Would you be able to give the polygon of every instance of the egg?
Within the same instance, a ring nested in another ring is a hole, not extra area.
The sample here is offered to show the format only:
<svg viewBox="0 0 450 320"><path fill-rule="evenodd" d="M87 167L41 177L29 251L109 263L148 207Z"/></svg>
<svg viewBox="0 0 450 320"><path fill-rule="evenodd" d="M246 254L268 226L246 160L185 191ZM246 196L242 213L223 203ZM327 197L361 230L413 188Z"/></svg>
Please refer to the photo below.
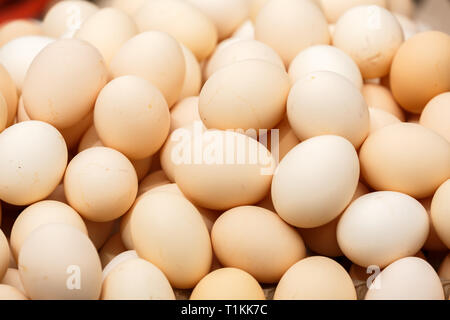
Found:
<svg viewBox="0 0 450 320"><path fill-rule="evenodd" d="M264 291L256 280L248 273L242 270L234 268L221 268L210 273L201 280L194 289L190 297L190 300L265 300Z"/></svg>
<svg viewBox="0 0 450 320"><path fill-rule="evenodd" d="M239 268L251 274L258 282L267 283L273 283L278 282L284 273L294 264L306 256L306 250L301 237L296 230L287 224L277 214L259 207L245 206L231 209L220 216L213 226L211 237L215 254L223 266Z"/></svg>
<svg viewBox="0 0 450 320"><path fill-rule="evenodd" d="M316 45L301 51L293 60L289 67L289 74L292 85L298 80L305 77L310 73L320 71L328 71L336 73L348 79L360 90L363 86L363 81L361 73L358 67L351 57L341 50L335 47L327 45Z"/></svg>
<svg viewBox="0 0 450 320"><path fill-rule="evenodd" d="M336 135L344 137L348 140L357 148L363 143L369 132L370 121L368 108L360 91L347 79L333 72L323 71L311 73L297 81L293 86L289 94L287 105L287 113L290 125L300 140L305 140L316 136L325 135Z"/></svg>
<svg viewBox="0 0 450 320"><path fill-rule="evenodd" d="M136 197L138 186L138 181L136 173L131 163L124 155L117 151L109 148L101 147L94 147L86 150L78 154L68 165L64 180L65 194L70 205L85 218L97 222L104 222L113 220L123 215L132 205Z"/></svg>
<svg viewBox="0 0 450 320"><path fill-rule="evenodd" d="M107 4L107 6L119 9L120 10L131 16L141 7L147 1L145 0L109 0Z"/></svg>
<svg viewBox="0 0 450 320"><path fill-rule="evenodd" d="M180 101L171 109L170 114L170 134L177 129L190 125L196 121L201 121L199 110L199 96L191 96L184 99Z"/></svg>
<svg viewBox="0 0 450 320"><path fill-rule="evenodd" d="M65 196L63 183L62 185L62 183L58 185L54 190L45 200L51 200L64 203L67 204L67 200Z"/></svg>
<svg viewBox="0 0 450 320"><path fill-rule="evenodd" d="M272 145L272 136L274 135L274 131L269 131L270 139L268 136L267 141L271 143L271 147L269 148L272 152L274 154L275 147L278 139L278 156L281 161L289 152L291 150L299 144L300 142L298 138L293 130L290 125L287 116L283 117L285 118L275 127L279 130L277 133L279 137L274 139L275 143ZM275 154L274 157L276 158Z"/></svg>
<svg viewBox="0 0 450 320"><path fill-rule="evenodd" d="M370 120L370 130L369 134L371 134L378 130L390 125L395 124L401 123L401 121L396 117L390 113L387 112L381 109L369 108Z"/></svg>
<svg viewBox="0 0 450 320"><path fill-rule="evenodd" d="M181 46L185 60L185 64L186 68L185 76L181 92L178 100L186 99L185 98L193 96L198 96L202 86L202 72L201 67L194 54L186 46L182 45Z"/></svg>
<svg viewBox="0 0 450 320"><path fill-rule="evenodd" d="M333 0L319 0L319 2L323 11L326 16L329 23L332 24L336 23L341 16L350 9L356 6L367 5L375 5L383 7L387 6L387 0L341 0L337 1Z"/></svg>
<svg viewBox="0 0 450 320"><path fill-rule="evenodd" d="M352 280L346 270L335 261L325 257L317 256L304 259L292 266L282 277L275 291L274 300L356 300L357 296Z"/></svg>
<svg viewBox="0 0 450 320"><path fill-rule="evenodd" d="M434 131L439 134L445 138L450 142L450 92L446 92L437 96L430 101L426 106L421 115L420 120L421 125L430 129Z"/></svg>
<svg viewBox="0 0 450 320"><path fill-rule="evenodd" d="M0 47L13 40L20 37L27 36L39 35L43 35L43 30L40 22L33 20L17 19L19 20L14 20L7 22L0 27Z"/></svg>
<svg viewBox="0 0 450 320"><path fill-rule="evenodd" d="M116 78L126 75L133 75L138 76L147 80L161 91L170 107L178 100L183 86L186 70L185 59L181 47L177 41L166 33L155 31L151 31L141 33L125 42L113 58L110 65L111 74Z"/></svg>
<svg viewBox="0 0 450 320"><path fill-rule="evenodd" d="M13 287L19 290L22 294L26 296L26 292L23 286L22 280L20 279L20 275L18 270L13 268L8 268L8 269L3 278L1 281L1 284L8 285Z"/></svg>
<svg viewBox="0 0 450 320"><path fill-rule="evenodd" d="M333 44L351 56L360 68L362 75L364 79L369 79L382 77L389 74L391 64L397 51L404 41L403 31L397 19L387 10L378 6L372 5L370 6L358 6L349 10L341 16L337 22L333 37Z"/></svg>
<svg viewBox="0 0 450 320"><path fill-rule="evenodd" d="M103 282L109 274L115 267L124 262L127 261L139 258L135 250L129 250L119 254L115 257L104 267L103 272Z"/></svg>
<svg viewBox="0 0 450 320"><path fill-rule="evenodd" d="M370 286L364 300L445 300L443 288L439 278L433 267L424 260L416 257L408 257L396 261L391 264L378 275L374 283Z"/></svg>
<svg viewBox="0 0 450 320"><path fill-rule="evenodd" d="M44 48L32 62L24 82L22 94L26 111L31 119L45 121L60 129L71 127L83 119L92 109L99 92L106 83L108 78L108 72L100 54L96 49L86 42L73 39L57 40Z"/></svg>
<svg viewBox="0 0 450 320"><path fill-rule="evenodd" d="M433 219L430 219L430 225L429 234L427 239L422 249L424 250L431 251L438 251L445 252L447 249L447 247L438 236L432 220ZM421 200L420 201L420 202L424 207L431 218L431 205L432 201L432 197Z"/></svg>
<svg viewBox="0 0 450 320"><path fill-rule="evenodd" d="M417 124L407 123L400 123L383 128L370 135L361 148L360 152L361 170L362 176L369 185L376 190L383 191L398 191L420 199L432 196L434 192L450 175L450 145L447 140L432 131Z"/></svg>
<svg viewBox="0 0 450 320"><path fill-rule="evenodd" d="M156 187L162 185L171 183L171 182L167 177L164 171L160 170L154 172L149 175L140 183L138 192L138 196L139 196Z"/></svg>
<svg viewBox="0 0 450 320"><path fill-rule="evenodd" d="M86 19L99 10L96 5L87 1L71 0L59 2L52 6L50 10L46 14L43 20L42 27L45 34L51 37L60 38L72 38L86 20Z"/></svg>
<svg viewBox="0 0 450 320"><path fill-rule="evenodd" d="M104 267L109 264L110 261L115 257L121 253L126 251L126 249L123 244L122 242L120 233L116 233L108 239L106 243L104 244L99 252L100 259L101 261L102 267Z"/></svg>
<svg viewBox="0 0 450 320"><path fill-rule="evenodd" d="M104 300L175 300L175 296L169 282L164 274L155 266L149 262L142 259L134 259L124 262L114 268L104 280L101 299Z"/></svg>
<svg viewBox="0 0 450 320"><path fill-rule="evenodd" d="M55 128L46 123L38 121L26 121L12 126L3 131L0 135L0 174L2 178L0 182L0 199L11 204L18 205L27 205L46 198L56 187L60 183L67 165L68 154L66 145L62 136Z"/></svg>
<svg viewBox="0 0 450 320"><path fill-rule="evenodd" d="M200 117L207 128L224 130L233 129L241 129L245 130L252 129L271 129L282 120L285 112L287 98L290 86L287 73L279 67L271 63L259 60L245 60L220 69L210 77L201 90L199 104Z"/></svg>
<svg viewBox="0 0 450 320"><path fill-rule="evenodd" d="M327 224L337 217L351 201L357 187L359 178L359 162L355 149L346 139L336 136L320 136L308 140L300 144L290 151L280 163L274 176L272 184L272 196L274 207L282 219L294 226L304 228L314 228Z"/></svg>
<svg viewBox="0 0 450 320"><path fill-rule="evenodd" d="M6 68L14 82L18 92L22 91L23 84L28 70L33 60L41 52L40 51L55 40L51 38L42 36L25 36L14 39L0 48L0 63Z"/></svg>
<svg viewBox="0 0 450 320"><path fill-rule="evenodd" d="M104 244L110 236L113 231L115 223L115 220L104 222L96 222L90 221L86 219L83 219L84 222L88 231L88 235L90 239L93 243L96 249L100 249Z"/></svg>
<svg viewBox="0 0 450 320"><path fill-rule="evenodd" d="M7 125L11 125L14 121L14 117L16 116L18 100L17 91L13 80L10 75L1 62L0 63L0 93L3 97L6 103L7 107ZM1 108L4 109L4 107ZM3 113L4 115L4 110Z"/></svg>
<svg viewBox="0 0 450 320"><path fill-rule="evenodd" d="M198 210L187 200L181 196L165 192L158 192L145 195L137 204L133 211L131 222L131 232L134 246L139 256L152 263L157 267L161 269L175 288L186 289L194 287L210 270L212 258L212 250L208 231Z"/></svg>
<svg viewBox="0 0 450 320"><path fill-rule="evenodd" d="M391 114L397 117L401 121L405 121L405 115L402 109L399 107L394 98L389 90L383 86L375 84L365 84L362 89L362 93L364 97L369 108L378 109L382 110Z"/></svg>
<svg viewBox="0 0 450 320"><path fill-rule="evenodd" d="M10 250L9 246L8 241L2 230L0 230L0 278L1 280L7 271L9 265L10 259Z"/></svg>
<svg viewBox="0 0 450 320"><path fill-rule="evenodd" d="M135 14L135 20L141 32L152 30L156 30L168 33L183 44L192 51L199 61L201 61L208 57L213 51L217 43L218 37L218 32L216 27L212 20L205 15L202 11L187 1L175 0L153 0L145 3Z"/></svg>
<svg viewBox="0 0 450 320"><path fill-rule="evenodd" d="M74 227L64 224L48 224L38 228L30 234L23 245L19 255L19 272L26 291L30 298L34 300L97 300L100 295L102 279L102 271L99 256L94 246L87 236Z"/></svg>
<svg viewBox="0 0 450 320"><path fill-rule="evenodd" d="M111 8L104 8L89 16L82 24L79 30L75 33L74 37L88 42L98 49L102 55L107 65L109 64L115 54L125 42L137 34L137 27L133 19L119 9Z"/></svg>
<svg viewBox="0 0 450 320"><path fill-rule="evenodd" d="M238 29L235 30L231 37L233 38L237 38L245 40L254 40L255 38L255 31L253 22L250 20L246 20L240 25Z"/></svg>
<svg viewBox="0 0 450 320"><path fill-rule="evenodd" d="M367 194L354 201L346 210L340 219L337 229L337 237L339 246L343 252L351 261L360 266L367 267L373 265L383 268L398 259L416 254L423 246L428 236L429 230L429 217L423 206L415 199L407 195L396 192L385 191ZM380 232L391 235L387 237L380 237Z"/></svg>
<svg viewBox="0 0 450 320"><path fill-rule="evenodd" d="M0 300L28 300L28 298L18 289L12 286L3 284L0 284Z"/></svg>
<svg viewBox="0 0 450 320"><path fill-rule="evenodd" d="M434 195L431 205L431 219L437 234L444 244L450 249L450 179L447 179L438 189Z"/></svg>
<svg viewBox="0 0 450 320"><path fill-rule="evenodd" d="M196 205L213 210L227 210L237 206L254 204L262 200L269 192L275 161L264 145L257 141L239 132L213 130L204 132L195 128L193 134L188 130L180 130L179 135L171 138L178 142L172 154L172 160L176 163L174 175L175 181L185 196ZM194 152L190 152L192 147Z"/></svg>
<svg viewBox="0 0 450 320"><path fill-rule="evenodd" d="M153 158L152 156L139 160L131 160L132 165L135 169L139 182L140 181L146 177L149 172L153 162Z"/></svg>
<svg viewBox="0 0 450 320"><path fill-rule="evenodd" d="M390 80L392 92L397 102L406 110L413 113L420 114L431 99L442 93L450 91L450 35L436 31L426 31L418 34L409 39L401 46L396 55L392 64L390 75Z"/></svg>
<svg viewBox="0 0 450 320"><path fill-rule="evenodd" d="M256 19L256 18L263 7L263 6L267 4L270 0L249 0L249 14L252 21L255 21Z"/></svg>
<svg viewBox="0 0 450 320"><path fill-rule="evenodd" d="M450 280L450 254L448 254L441 264L439 268L439 274L440 278L446 280Z"/></svg>
<svg viewBox="0 0 450 320"><path fill-rule="evenodd" d="M411 0L387 0L387 7L388 7L390 11L404 15L408 17L412 17L414 13L415 9L415 5L413 1Z"/></svg>
<svg viewBox="0 0 450 320"><path fill-rule="evenodd" d="M106 85L101 91L96 102L94 112L94 120L95 128L103 144L108 147L113 148L121 152L129 158L136 160L140 160L153 155L161 148L168 135L170 126L170 115L168 106L161 92L154 86L146 80L135 76L123 76L115 79Z"/></svg>
<svg viewBox="0 0 450 320"><path fill-rule="evenodd" d="M272 63L283 69L285 69L284 63L278 54L269 46L259 41L253 40L241 40L232 43L221 50L218 50L211 58L208 63L206 70L206 77L210 78L212 74L221 69L237 62L248 60L261 60Z"/></svg>
<svg viewBox="0 0 450 320"><path fill-rule="evenodd" d="M284 61L285 65L289 65L298 53L310 46L320 44L330 44L330 36L326 19L322 12L316 4L308 0L272 0L262 7L255 21L255 39L263 42L275 49Z"/></svg>
<svg viewBox="0 0 450 320"><path fill-rule="evenodd" d="M13 254L16 260L25 241L32 232L42 225L59 223L57 224L67 224L72 226L87 235L87 230L85 224L79 214L73 209L65 203L50 200L46 200L35 203L31 205L21 212L15 221L11 231L10 242Z"/></svg>
<svg viewBox="0 0 450 320"><path fill-rule="evenodd" d="M0 91L0 133L6 128L8 117L8 107L5 100L3 96Z"/></svg>

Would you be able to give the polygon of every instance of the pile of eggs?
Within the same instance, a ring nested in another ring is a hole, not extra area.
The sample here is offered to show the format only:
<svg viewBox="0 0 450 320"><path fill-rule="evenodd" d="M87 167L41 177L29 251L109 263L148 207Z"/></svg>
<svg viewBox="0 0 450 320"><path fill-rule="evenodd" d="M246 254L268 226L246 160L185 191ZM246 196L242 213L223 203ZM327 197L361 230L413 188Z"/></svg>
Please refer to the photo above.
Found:
<svg viewBox="0 0 450 320"><path fill-rule="evenodd" d="M0 196L3 221L0 233L0 299L175 299L186 295L192 299L257 300L266 299L445 299L450 277L450 35L435 30L420 31L410 18L414 8L411 0L109 0L96 3L69 0L56 3L41 21L18 20L0 26ZM354 285L368 281L362 296Z"/></svg>

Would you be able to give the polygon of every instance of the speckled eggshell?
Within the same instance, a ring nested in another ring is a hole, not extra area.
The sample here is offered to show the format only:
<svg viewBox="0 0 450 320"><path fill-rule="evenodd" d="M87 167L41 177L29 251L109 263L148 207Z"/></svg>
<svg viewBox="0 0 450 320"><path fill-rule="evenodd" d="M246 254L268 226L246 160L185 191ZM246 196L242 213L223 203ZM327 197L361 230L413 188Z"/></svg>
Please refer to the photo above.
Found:
<svg viewBox="0 0 450 320"><path fill-rule="evenodd" d="M449 179L440 186L434 195L431 206L431 219L437 234L447 247L450 249L450 179Z"/></svg>
<svg viewBox="0 0 450 320"><path fill-rule="evenodd" d="M445 138L450 142L450 92L446 92L437 96L430 101L425 108L422 113L420 119L420 124L425 127L429 128L439 134Z"/></svg>

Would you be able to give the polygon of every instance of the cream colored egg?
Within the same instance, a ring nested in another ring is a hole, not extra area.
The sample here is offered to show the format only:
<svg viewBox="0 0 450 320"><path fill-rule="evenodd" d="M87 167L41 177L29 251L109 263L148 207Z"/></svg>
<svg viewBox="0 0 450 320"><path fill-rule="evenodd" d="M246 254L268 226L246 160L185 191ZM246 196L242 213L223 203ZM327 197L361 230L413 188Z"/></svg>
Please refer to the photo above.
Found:
<svg viewBox="0 0 450 320"><path fill-rule="evenodd" d="M360 150L361 171L364 179L374 190L385 191L398 191L420 199L432 196L434 192L444 181L450 177L450 143L442 137L432 131L417 124L407 123L401 123L388 126L377 131L369 136Z"/></svg>
<svg viewBox="0 0 450 320"><path fill-rule="evenodd" d="M441 264L439 268L439 277L442 279L446 280L450 280L450 254L448 254Z"/></svg>
<svg viewBox="0 0 450 320"><path fill-rule="evenodd" d="M40 227L31 233L23 245L19 255L19 272L26 291L30 298L34 300L51 300L55 299L62 300L97 300L100 295L102 279L102 271L99 256L94 246L87 236L77 229L71 226L63 224L48 224Z"/></svg>
<svg viewBox="0 0 450 320"><path fill-rule="evenodd" d="M300 140L305 140L316 136L325 135L336 135L344 137L348 140L357 148L363 143L369 132L370 121L368 108L360 91L348 80L342 76L333 72L323 71L311 73L297 81L290 91L287 106L287 113L290 125Z"/></svg>
<svg viewBox="0 0 450 320"><path fill-rule="evenodd" d="M104 8L91 15L91 16L84 21L80 28L75 34L75 38L87 41L99 50L108 66L109 64L115 54L125 42L137 34L138 30L136 25L132 18L118 9L112 8Z"/></svg>
<svg viewBox="0 0 450 320"><path fill-rule="evenodd" d="M396 117L390 113L387 112L381 109L369 108L370 120L370 134L371 134L378 130L390 125L395 124L401 123L401 121Z"/></svg>
<svg viewBox="0 0 450 320"><path fill-rule="evenodd" d="M12 286L4 284L0 284L0 300L28 300L28 298L18 289Z"/></svg>
<svg viewBox="0 0 450 320"><path fill-rule="evenodd" d="M124 252L123 252L118 255L115 257L104 267L103 272L103 281L115 267L124 262L127 261L134 259L138 259L139 258L135 250L129 250Z"/></svg>
<svg viewBox="0 0 450 320"><path fill-rule="evenodd" d="M387 10L379 6L372 5L368 6L359 6L351 9L344 13L337 22L333 37L333 44L351 56L360 68L363 78L368 79L377 78L385 76L389 73L391 64L397 51L402 44L404 39L403 31L397 19Z"/></svg>
<svg viewBox="0 0 450 320"><path fill-rule="evenodd" d="M170 112L171 117L170 126L171 124L170 131L171 133L177 129L190 125L196 121L201 121L199 110L199 96L191 96L193 97L188 97L180 101L172 108Z"/></svg>
<svg viewBox="0 0 450 320"><path fill-rule="evenodd" d="M447 249L447 247L442 241L437 234L436 230L433 223L432 219L430 219L430 225L429 234L427 239L422 249L424 250L431 251L438 251L445 252ZM420 201L420 202L424 207L431 218L431 209L432 197L431 197L421 200Z"/></svg>
<svg viewBox="0 0 450 320"><path fill-rule="evenodd" d="M109 1L108 6L122 10L122 11L131 16L135 14L137 10L141 8L142 6L146 1L147 0L106 0Z"/></svg>
<svg viewBox="0 0 450 320"><path fill-rule="evenodd" d="M275 49L284 61L285 65L289 65L298 53L310 46L320 44L330 44L330 36L327 22L325 17L317 5L309 0L271 0L261 10L255 21L255 39L263 42Z"/></svg>
<svg viewBox="0 0 450 320"><path fill-rule="evenodd" d="M149 175L140 183L139 188L138 195L141 195L154 188L158 186L167 184L171 183L169 179L167 177L164 171L160 170L154 172Z"/></svg>
<svg viewBox="0 0 450 320"><path fill-rule="evenodd" d="M135 17L136 22L140 31L158 30L169 34L182 43L192 51L199 61L201 61L208 57L213 51L217 43L218 37L217 29L212 20L202 13L202 11L186 1L176 0L154 0L148 2L140 9L136 12Z"/></svg>
<svg viewBox="0 0 450 320"><path fill-rule="evenodd" d="M401 121L405 121L405 115L402 109L399 107L394 98L389 90L383 86L375 84L364 84L362 91L363 95L369 108L380 109L390 113L397 117Z"/></svg>
<svg viewBox="0 0 450 320"><path fill-rule="evenodd" d="M327 71L334 72L348 79L360 90L363 86L363 81L361 73L358 67L351 57L341 50L335 47L327 45L317 45L308 48L300 52L291 63L289 67L289 74L291 81L293 84L298 80L306 76L310 73L320 71Z"/></svg>
<svg viewBox="0 0 450 320"><path fill-rule="evenodd" d="M285 112L287 98L290 86L288 75L283 69L269 62L258 60L244 60L220 69L210 77L203 87L200 94L199 109L201 118L207 128L224 130L233 129L241 129L245 130L252 129L271 129L282 120Z"/></svg>
<svg viewBox="0 0 450 320"><path fill-rule="evenodd" d="M198 128L192 133L188 130L179 129L177 137L172 134L173 141L178 142L172 153L172 160L176 163L174 177L183 194L196 205L215 210L227 210L237 206L255 204L264 198L269 192L275 161L264 145L245 135L236 132L211 130L202 133L202 129ZM194 152L190 153L193 146Z"/></svg>
<svg viewBox="0 0 450 320"><path fill-rule="evenodd" d="M232 38L237 38L245 40L254 40L255 36L255 31L253 22L250 20L246 20L246 21L242 23L236 31L232 34Z"/></svg>
<svg viewBox="0 0 450 320"><path fill-rule="evenodd" d="M108 72L99 51L85 41L72 39L56 41L45 47L33 61L26 76L22 93L26 110L31 119L45 121L60 129L71 127L83 119L93 108L97 95L108 80Z"/></svg>
<svg viewBox="0 0 450 320"><path fill-rule="evenodd" d="M67 204L67 202L64 191L64 187L62 183L58 185L54 190L45 200L51 200L61 202Z"/></svg>
<svg viewBox="0 0 450 320"><path fill-rule="evenodd" d="M440 186L434 195L431 206L431 218L437 234L447 247L450 249L450 179L449 179Z"/></svg>
<svg viewBox="0 0 450 320"><path fill-rule="evenodd" d="M2 230L0 230L0 278L1 280L7 271L9 265L10 259L10 250L9 246L8 241Z"/></svg>
<svg viewBox="0 0 450 320"><path fill-rule="evenodd" d="M110 71L114 78L120 77L126 75L134 75L145 79L158 88L163 94L169 106L171 106L178 100L183 86L186 69L185 59L181 47L177 41L166 33L155 31L149 31L137 35L126 42L124 44L115 55L110 65Z"/></svg>
<svg viewBox="0 0 450 320"><path fill-rule="evenodd" d="M96 249L100 249L110 236L112 233L115 225L115 221L101 222L96 222L90 221L86 219L83 219L85 223L86 227L88 231L88 235L91 240L96 248Z"/></svg>
<svg viewBox="0 0 450 320"><path fill-rule="evenodd" d="M279 130L278 132L270 131L268 138L268 144L270 140L271 145L270 149L274 157L277 158L275 150L276 150L276 145L278 145L278 156L281 161L289 152L291 150L299 144L300 142L298 138L295 134L290 125L287 117L283 117L285 118L275 127ZM275 135L278 135L278 137L271 138ZM278 139L278 144L276 143Z"/></svg>
<svg viewBox="0 0 450 320"><path fill-rule="evenodd" d="M395 13L401 14L408 17L412 17L414 13L416 8L413 0L387 0L387 6L389 10Z"/></svg>
<svg viewBox="0 0 450 320"><path fill-rule="evenodd" d="M6 202L17 205L27 205L46 198L56 187L60 183L67 165L68 154L66 145L62 136L55 128L46 123L38 121L27 121L12 126L5 130L0 135L0 175L2 178L0 181L0 199Z"/></svg>
<svg viewBox="0 0 450 320"><path fill-rule="evenodd" d="M194 289L189 300L265 300L264 291L256 280L256 279L246 272L242 270L234 268L222 268L212 272L203 278Z"/></svg>
<svg viewBox="0 0 450 320"><path fill-rule="evenodd" d="M101 90L96 102L94 112L94 120L95 128L103 144L108 147L113 148L121 152L129 158L136 160L140 160L153 155L161 148L168 135L170 126L170 115L168 106L161 92L147 80L134 76L125 76L114 79Z"/></svg>
<svg viewBox="0 0 450 320"><path fill-rule="evenodd" d="M104 244L99 252L100 259L101 261L102 267L104 267L109 264L113 258L120 254L121 253L126 251L126 249L123 244L122 242L120 233L116 233L108 239L106 243Z"/></svg>
<svg viewBox="0 0 450 320"><path fill-rule="evenodd" d="M43 35L42 24L36 20L15 19L4 24L0 27L0 47L13 40L20 37L27 36L39 35Z"/></svg>
<svg viewBox="0 0 450 320"><path fill-rule="evenodd" d="M439 134L445 138L450 142L450 92L446 92L437 96L430 101L425 108L422 113L420 119L420 124L434 131Z"/></svg>
<svg viewBox="0 0 450 320"><path fill-rule="evenodd" d="M383 268L396 260L416 254L423 246L428 236L429 230L429 217L423 206L415 199L407 195L395 192L384 191L372 193L361 197L352 203L340 219L337 230L337 237L340 248L349 259L356 264L365 267L373 265ZM389 237L380 237L380 233L390 235Z"/></svg>
<svg viewBox="0 0 450 320"><path fill-rule="evenodd" d="M78 148L78 153L79 153L87 149L94 147L102 147L103 145L99 138L94 125L92 125L84 134L81 139Z"/></svg>
<svg viewBox="0 0 450 320"><path fill-rule="evenodd" d="M0 91L7 105L7 125L11 125L14 121L15 116L16 116L18 100L17 91L13 80L7 70L3 66L0 62Z"/></svg>
<svg viewBox="0 0 450 320"><path fill-rule="evenodd" d="M70 205L81 214L84 218L97 222L104 222L113 220L123 215L132 205L136 197L138 186L138 182L136 172L130 161L118 151L109 148L101 147L94 147L86 150L78 154L68 165L64 181L64 186L67 199Z"/></svg>
<svg viewBox="0 0 450 320"><path fill-rule="evenodd" d="M175 296L169 282L164 274L155 266L149 262L142 259L133 259L121 263L112 270L104 280L101 299L104 300L175 300Z"/></svg>
<svg viewBox="0 0 450 320"><path fill-rule="evenodd" d="M186 289L194 287L210 270L212 258L212 250L208 231L198 210L187 200L181 196L165 192L146 194L137 204L133 211L131 222L131 232L134 245L138 255L161 269L175 288Z"/></svg>
<svg viewBox="0 0 450 320"><path fill-rule="evenodd" d="M439 277L436 272L430 264L424 260L416 257L408 257L396 261L384 269L377 277L370 287L365 297L365 300L445 300L445 295Z"/></svg>
<svg viewBox="0 0 450 320"><path fill-rule="evenodd" d="M223 266L238 268L247 272L260 282L265 283L276 283L289 268L300 260L306 257L306 250L301 237L297 231L286 223L276 214L268 210L259 207L245 206L232 209L222 214L214 224L211 235L214 252Z"/></svg>
<svg viewBox="0 0 450 320"><path fill-rule="evenodd" d="M181 45L185 59L186 71L182 89L180 95L179 100L189 97L194 96L198 96L202 86L202 71L200 65L192 51L185 46Z"/></svg>
<svg viewBox="0 0 450 320"><path fill-rule="evenodd" d="M1 284L8 285L13 287L17 289L21 292L26 296L26 292L23 286L22 280L20 278L20 274L18 270L13 268L8 268L8 269L3 278L1 281Z"/></svg>
<svg viewBox="0 0 450 320"><path fill-rule="evenodd" d="M140 181L146 177L150 170L153 162L153 157L152 156L139 160L131 160L131 164L132 163L134 167L139 181Z"/></svg>
<svg viewBox="0 0 450 320"><path fill-rule="evenodd" d="M359 178L359 161L354 147L346 139L336 136L320 136L308 140L298 145L287 154L278 167L272 182L272 198L276 211L285 221L294 226L304 228L314 228L327 224L337 217L351 201L357 187Z"/></svg>
<svg viewBox="0 0 450 320"><path fill-rule="evenodd" d="M276 289L274 297L275 300L356 300L356 292L351 279L346 270L335 261L325 257L316 256L304 259L292 266L283 276Z"/></svg>
<svg viewBox="0 0 450 320"><path fill-rule="evenodd" d="M341 0L337 1L333 0L319 0L321 7L327 18L328 22L332 24L336 23L341 16L350 9L356 6L365 5L375 5L383 7L387 7L387 0Z"/></svg>
<svg viewBox="0 0 450 320"><path fill-rule="evenodd" d="M98 7L94 4L87 1L71 0L66 1L62 1L55 4L46 14L43 21L42 27L46 35L57 38L72 38L86 20L90 16L98 11Z"/></svg>
<svg viewBox="0 0 450 320"><path fill-rule="evenodd" d="M249 2L249 14L252 21L254 22L259 13L265 4L266 4L271 0L248 0Z"/></svg>
<svg viewBox="0 0 450 320"><path fill-rule="evenodd" d="M206 70L206 77L209 78L217 71L234 63L246 60L253 60L253 59L266 61L278 66L284 70L285 68L283 61L277 53L269 46L259 41L253 40L241 40L232 43L221 50L218 50L211 58L208 63Z"/></svg>
<svg viewBox="0 0 450 320"><path fill-rule="evenodd" d="M5 129L7 125L8 115L8 107L4 98L1 92L0 93L0 133Z"/></svg>
<svg viewBox="0 0 450 320"><path fill-rule="evenodd" d="M36 203L28 207L19 214L12 227L10 239L11 249L16 260L25 241L31 233L39 227L46 224L67 224L76 228L87 235L87 230L85 224L79 214L73 209L65 203L49 200L45 200Z"/></svg>

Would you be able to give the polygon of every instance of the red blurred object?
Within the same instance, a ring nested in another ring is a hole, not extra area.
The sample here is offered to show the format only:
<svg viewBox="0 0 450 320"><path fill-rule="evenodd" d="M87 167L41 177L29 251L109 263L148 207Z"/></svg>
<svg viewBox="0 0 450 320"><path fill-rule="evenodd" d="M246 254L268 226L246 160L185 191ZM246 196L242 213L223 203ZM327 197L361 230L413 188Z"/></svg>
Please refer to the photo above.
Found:
<svg viewBox="0 0 450 320"><path fill-rule="evenodd" d="M0 25L8 21L16 19L20 19L35 18L39 17L42 12L51 1L52 0L0 0Z"/></svg>

